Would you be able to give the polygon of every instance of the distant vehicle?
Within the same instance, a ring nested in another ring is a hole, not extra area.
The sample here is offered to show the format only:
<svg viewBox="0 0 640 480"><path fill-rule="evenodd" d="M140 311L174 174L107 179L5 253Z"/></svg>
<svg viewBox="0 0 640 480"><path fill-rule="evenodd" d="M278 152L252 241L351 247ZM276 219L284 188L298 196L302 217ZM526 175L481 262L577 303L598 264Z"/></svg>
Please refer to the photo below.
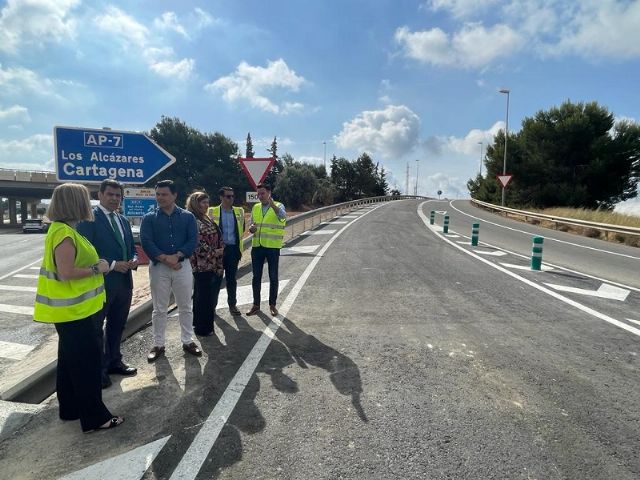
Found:
<svg viewBox="0 0 640 480"><path fill-rule="evenodd" d="M136 243L140 244L140 226L138 225L132 225L131 227L134 240L134 243Z"/></svg>
<svg viewBox="0 0 640 480"><path fill-rule="evenodd" d="M22 229L23 233L29 233L33 232L40 233L46 233L48 228L48 224L43 221L43 219L27 219L23 222Z"/></svg>

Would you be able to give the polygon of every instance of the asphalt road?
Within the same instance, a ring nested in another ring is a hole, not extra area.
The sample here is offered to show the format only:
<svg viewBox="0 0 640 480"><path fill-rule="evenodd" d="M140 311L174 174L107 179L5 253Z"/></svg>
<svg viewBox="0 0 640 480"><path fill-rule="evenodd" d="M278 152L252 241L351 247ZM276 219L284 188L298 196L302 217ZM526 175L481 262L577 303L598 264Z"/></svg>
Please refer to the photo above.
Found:
<svg viewBox="0 0 640 480"><path fill-rule="evenodd" d="M270 316L232 318L224 307L218 310L216 336L199 339L206 354L202 359L182 355L176 323L168 330L167 357L149 366L143 358L151 344L150 331L139 333L125 344L125 358L140 368L137 376L116 381L103 397L114 413L126 415L126 423L114 431L82 435L76 422L59 422L54 404L0 445L1 472L9 478L58 478L76 471L74 478L219 479L447 479L635 479L640 477L639 324L640 293L613 272L601 280L580 274L581 260L570 261L571 272L558 267L537 273L527 269L527 259L487 245L472 249L458 232L467 234L471 226L454 216L449 236L428 225L428 211L452 208L444 202L397 201L340 218L295 241L280 263L280 317L272 321ZM490 240L490 229L483 224L482 241ZM250 273L239 280L246 289L252 279ZM544 257L556 255L547 243ZM502 245L515 250L515 239ZM600 241L597 246L606 251L610 245ZM600 297L583 293L600 289ZM599 260L586 259L586 269ZM557 290L551 284L575 290Z"/></svg>

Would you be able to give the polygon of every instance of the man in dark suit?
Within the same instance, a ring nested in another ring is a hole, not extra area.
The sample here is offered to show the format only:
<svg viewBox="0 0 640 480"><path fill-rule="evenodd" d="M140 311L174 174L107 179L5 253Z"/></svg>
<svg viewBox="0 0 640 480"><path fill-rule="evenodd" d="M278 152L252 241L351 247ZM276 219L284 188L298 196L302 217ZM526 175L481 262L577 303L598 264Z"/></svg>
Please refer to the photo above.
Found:
<svg viewBox="0 0 640 480"><path fill-rule="evenodd" d="M138 264L131 227L127 219L118 212L123 194L123 186L115 180L107 179L101 183L98 195L100 203L93 211L95 217L93 222L81 222L76 229L91 242L100 256L109 262L110 270L105 276L106 302L104 306L102 321L106 318L104 330L104 348L102 366L102 385L104 389L112 384L108 374L116 374L128 376L137 374L137 369L128 365L123 362L120 347L122 333L129 314L132 299L133 283L131 270L137 268Z"/></svg>

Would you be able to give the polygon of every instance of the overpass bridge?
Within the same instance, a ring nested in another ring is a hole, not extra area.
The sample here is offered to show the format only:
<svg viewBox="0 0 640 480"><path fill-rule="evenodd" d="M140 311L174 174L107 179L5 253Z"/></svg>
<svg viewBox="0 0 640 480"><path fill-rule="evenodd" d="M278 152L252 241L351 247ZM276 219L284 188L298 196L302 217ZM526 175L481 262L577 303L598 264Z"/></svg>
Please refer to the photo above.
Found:
<svg viewBox="0 0 640 480"><path fill-rule="evenodd" d="M42 199L50 198L55 187L64 182L57 181L56 172L46 171L38 171L7 169L0 168L0 198L4 201L0 201L0 227L19 227L23 220L29 217L36 218L38 205ZM97 191L97 185L85 185L93 192ZM8 202L8 212L5 212L5 197Z"/></svg>

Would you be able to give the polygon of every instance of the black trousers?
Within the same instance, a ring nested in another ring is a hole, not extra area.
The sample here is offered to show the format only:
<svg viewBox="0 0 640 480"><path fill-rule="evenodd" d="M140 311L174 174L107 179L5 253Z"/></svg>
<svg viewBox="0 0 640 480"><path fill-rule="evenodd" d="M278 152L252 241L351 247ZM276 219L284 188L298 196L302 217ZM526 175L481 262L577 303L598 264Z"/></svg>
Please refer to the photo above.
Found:
<svg viewBox="0 0 640 480"><path fill-rule="evenodd" d="M59 417L64 420L73 420L80 419L81 426L83 431L94 430L109 421L113 416L102 401L101 372L101 360L102 352L99 329L102 312L100 311L86 319L54 324L59 337L57 373L57 396L59 404Z"/></svg>
<svg viewBox="0 0 640 480"><path fill-rule="evenodd" d="M260 305L261 301L261 286L263 270L265 259L267 262L270 285L269 292L269 305L276 305L278 290L278 267L279 263L280 249L275 248L260 247L252 247L251 254L252 260L253 280L252 278L253 301L253 305Z"/></svg>
<svg viewBox="0 0 640 480"><path fill-rule="evenodd" d="M195 335L207 335L214 331L214 317L218 299L222 278L213 272L194 272L193 309L193 323Z"/></svg>
<svg viewBox="0 0 640 480"><path fill-rule="evenodd" d="M104 328L104 352L102 360L102 369L106 372L109 368L116 367L122 362L122 356L120 348L122 334L129 314L132 298L132 289L131 288L106 289L106 302L103 309L103 317L106 321Z"/></svg>
<svg viewBox="0 0 640 480"><path fill-rule="evenodd" d="M241 258L241 253L238 245L228 245L224 247L223 262L225 277L225 281L228 299L228 303L229 307L236 306L237 302L237 279L236 279L239 262Z"/></svg>

